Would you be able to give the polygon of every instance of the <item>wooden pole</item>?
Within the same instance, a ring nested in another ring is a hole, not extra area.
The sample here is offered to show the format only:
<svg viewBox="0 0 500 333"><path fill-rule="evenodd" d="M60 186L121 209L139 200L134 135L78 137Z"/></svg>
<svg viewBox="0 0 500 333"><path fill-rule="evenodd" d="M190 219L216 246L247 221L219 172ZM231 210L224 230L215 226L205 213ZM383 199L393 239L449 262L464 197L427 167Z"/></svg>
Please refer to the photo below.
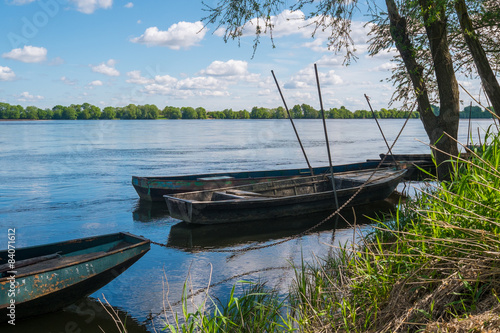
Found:
<svg viewBox="0 0 500 333"><path fill-rule="evenodd" d="M468 127L467 138L467 142L466 147L469 148L469 138L472 138L471 127L471 118L472 106L472 102L471 100L469 112Z"/></svg>
<svg viewBox="0 0 500 333"><path fill-rule="evenodd" d="M390 154L393 159L393 160L396 165L396 161L392 152L392 150L388 143L388 142L379 123L377 118L372 107L370 103L369 98L365 93L364 95L365 97L372 113L373 117L375 120L383 138L385 142L387 147Z"/></svg>
<svg viewBox="0 0 500 333"><path fill-rule="evenodd" d="M340 208L339 207L337 194L333 170L331 154L328 135L327 130L324 110L319 80L318 69L317 71L317 66L318 65L314 64L315 73L316 77L318 91L321 111L322 115L323 125L325 137L328 156L329 162L330 173L332 185L332 188L334 192L335 201L336 209Z"/></svg>
<svg viewBox="0 0 500 333"><path fill-rule="evenodd" d="M294 130L296 136L299 143L304 156L309 169L312 176L314 175L314 172L310 164L306 153L301 141L298 133L295 126L291 115L288 108L281 90L273 70L271 70L271 72L275 81L277 87L283 102L288 115L290 121Z"/></svg>

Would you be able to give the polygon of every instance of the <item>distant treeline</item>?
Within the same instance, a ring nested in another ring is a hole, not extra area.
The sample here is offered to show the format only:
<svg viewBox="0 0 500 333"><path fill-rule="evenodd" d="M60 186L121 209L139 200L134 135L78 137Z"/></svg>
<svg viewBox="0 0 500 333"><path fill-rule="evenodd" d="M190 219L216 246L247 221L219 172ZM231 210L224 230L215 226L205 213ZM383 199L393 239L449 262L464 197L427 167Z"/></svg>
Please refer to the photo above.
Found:
<svg viewBox="0 0 500 333"><path fill-rule="evenodd" d="M228 109L221 111L208 111L202 107L195 108L189 107L178 107L168 106L161 110L155 105L150 104L142 105L130 104L124 107L106 107L102 110L97 106L86 103L79 105L73 104L69 106L56 105L51 109L43 109L33 106L23 107L19 105L11 105L7 103L0 103L0 119L60 120L74 120L79 119L83 120L96 119L157 119L161 118L170 119L284 119L289 117L286 111L282 106L272 109L260 107L254 107L250 112L246 110L235 111ZM325 117L332 119L360 119L373 118L372 112L365 110L357 110L353 112L342 106L338 108L332 108L325 111ZM292 118L297 119L316 119L321 117L321 112L306 104L294 106L290 111ZM394 109L382 109L374 112L377 118L407 118L411 112ZM480 107L465 107L460 113L460 118L468 118L470 112L472 118L491 118L490 113L481 109ZM420 118L419 112L413 112L410 118ZM439 108L433 106L433 111L438 114Z"/></svg>

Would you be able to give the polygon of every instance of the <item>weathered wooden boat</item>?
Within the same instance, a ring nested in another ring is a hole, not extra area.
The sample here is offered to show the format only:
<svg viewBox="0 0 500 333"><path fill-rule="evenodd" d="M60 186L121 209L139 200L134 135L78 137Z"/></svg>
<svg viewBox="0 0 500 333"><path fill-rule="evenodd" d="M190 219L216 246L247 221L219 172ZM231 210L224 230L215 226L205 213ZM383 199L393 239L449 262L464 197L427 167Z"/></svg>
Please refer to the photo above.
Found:
<svg viewBox="0 0 500 333"><path fill-rule="evenodd" d="M132 176L132 183L136 191L141 199L149 201L163 201L163 195L166 195L227 187L237 186L290 178L309 176L311 175L309 168L303 168L299 169L270 170L260 171L252 171L200 174L175 176L155 177L142 177ZM342 172L375 168L377 167L380 161L371 161L333 166L333 172ZM329 172L329 166L313 168L314 175Z"/></svg>
<svg viewBox="0 0 500 333"><path fill-rule="evenodd" d="M0 322L46 313L58 310L77 301L101 288L119 275L150 250L150 240L127 233L117 233L95 237L85 238L38 246L15 249L14 256L15 263L9 262L12 257L13 249L0 252Z"/></svg>
<svg viewBox="0 0 500 333"><path fill-rule="evenodd" d="M303 215L335 209L335 197L330 176L326 175L319 175L260 183L235 187L183 193L164 196L171 216L189 223L204 224L233 223L282 217ZM349 202L349 206L364 204L374 201L385 199L392 193L407 171L388 168L382 168L338 173L334 175L336 191L339 205ZM350 199L359 190L357 195Z"/></svg>

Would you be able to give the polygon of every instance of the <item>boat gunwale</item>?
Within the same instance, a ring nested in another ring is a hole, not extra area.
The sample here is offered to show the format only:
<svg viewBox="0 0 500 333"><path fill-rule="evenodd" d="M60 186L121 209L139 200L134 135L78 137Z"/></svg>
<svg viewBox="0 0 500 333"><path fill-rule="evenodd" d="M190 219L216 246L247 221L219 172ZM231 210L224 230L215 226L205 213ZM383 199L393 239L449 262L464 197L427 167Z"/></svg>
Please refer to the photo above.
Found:
<svg viewBox="0 0 500 333"><path fill-rule="evenodd" d="M49 268L46 268L20 274L16 274L16 279L22 278L28 276L45 273L49 271L57 270L62 269L73 266L79 265L86 262L93 261L98 259L116 254L120 252L138 247L142 247L143 245L150 244L150 240L141 236L134 235L130 233L126 232L121 232L117 233L98 236L94 236L83 238L64 241L41 245L37 245L23 248L21 249L30 249L61 244L66 244L73 241L78 240L82 241L104 237L118 235L127 236L132 238L141 240L139 243L131 244L125 247L108 252L102 253L93 257L74 262L70 262L66 264L54 266ZM0 283L1 283L8 279L7 275L0 278ZM112 269L112 268L117 265L113 265L108 269ZM125 237L121 237L122 239Z"/></svg>
<svg viewBox="0 0 500 333"><path fill-rule="evenodd" d="M300 176L305 176L310 175L310 169L306 168L298 168L280 169L272 169L249 171L250 170L232 171L225 171L212 173L192 174L169 176L136 176L132 175L132 179L144 180L148 182L152 180L161 180L165 181L172 180L185 180L198 181L203 182L203 180L196 180L202 176L213 176L235 174L248 174L284 172L296 171L303 172L295 175ZM333 168L340 167L362 165L375 165L381 161L379 160L368 160L364 162L346 163L337 165L333 165ZM329 170L329 166L321 166L317 167L313 167L313 169L324 169ZM261 177L245 177L252 179L266 178L271 176L263 176ZM193 177L193 179L184 179L188 177ZM287 175L283 175L283 177L290 177ZM384 162L384 164L389 164L391 163ZM350 170L353 171L359 171L357 170ZM344 172L350 172L348 171L341 171Z"/></svg>
<svg viewBox="0 0 500 333"><path fill-rule="evenodd" d="M206 204L215 205L219 203L222 204L228 203L229 204L243 201L247 203L253 202L268 201L272 200L278 202L284 200L288 200L291 198L300 198L306 196L310 197L329 194L335 191L333 190L319 192L298 194L285 196L271 197L252 197L237 199L233 199L214 201L205 201L185 199L176 197L179 194L167 195L163 195L163 198L167 200L180 201L191 204ZM344 191L349 191L356 190L362 187L372 187L380 184L377 179L369 182L363 182L359 185L341 189L336 189L337 193ZM249 186L247 185L240 185L242 186L237 186L207 190L178 193L183 194L195 195L204 192L214 192L229 189L239 188ZM408 171L404 169L400 170L393 169L396 173L383 178L384 182L389 178L397 178ZM366 173L370 172L374 173L380 170L380 169L371 169L355 171L350 171L335 173L334 176L352 172ZM323 176L328 178L329 174L322 175L308 176L301 179L311 179ZM272 181L272 183L276 183L290 181L288 180L284 180ZM300 184L296 186L308 184L305 181L304 184ZM390 167L384 171L391 169Z"/></svg>

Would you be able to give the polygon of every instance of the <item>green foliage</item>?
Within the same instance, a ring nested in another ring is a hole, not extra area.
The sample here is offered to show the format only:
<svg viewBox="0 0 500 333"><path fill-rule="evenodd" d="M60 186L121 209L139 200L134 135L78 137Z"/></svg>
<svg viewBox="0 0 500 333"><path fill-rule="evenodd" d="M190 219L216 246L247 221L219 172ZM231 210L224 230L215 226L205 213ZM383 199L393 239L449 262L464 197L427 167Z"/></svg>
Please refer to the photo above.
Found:
<svg viewBox="0 0 500 333"><path fill-rule="evenodd" d="M107 106L102 110L98 107L89 103L73 104L69 106L57 105L50 109L41 109L35 106L29 106L25 109L19 105L11 105L7 103L0 103L0 119L17 119L70 120L77 119L81 120L100 119L158 119L162 114L165 119L279 119L288 119L288 114L282 106L272 109L261 107L254 107L250 113L246 110L235 111L228 109L221 111L207 111L202 107L195 108L185 107L180 108L167 105L161 112L155 104L138 105L132 104L122 107L115 107ZM326 118L337 119L372 118L371 112L366 111L356 111L354 114L343 106L338 109L333 108L325 112ZM294 106L290 111L294 119L316 119L321 117L321 112L306 104ZM406 118L410 112L403 112L395 109L375 111L378 118ZM477 113L473 107L473 117L484 117L490 114L484 111ZM418 118L418 113L414 112L411 118Z"/></svg>
<svg viewBox="0 0 500 333"><path fill-rule="evenodd" d="M166 325L164 329L172 333L209 332L239 332L243 333L266 332L289 332L293 331L293 323L290 316L286 315L286 308L283 302L279 300L277 291L269 289L263 284L256 284L244 281L240 281L243 285L243 292L241 296L235 296L235 285L231 290L228 301L222 302L217 302L208 298L193 312L188 311L188 301L186 284L184 285L182 309L184 317L182 321L176 313L174 316L174 322ZM208 305L211 309L206 311L207 301L211 301Z"/></svg>
<svg viewBox="0 0 500 333"><path fill-rule="evenodd" d="M113 107L108 107L110 106L106 107L105 107L102 112L101 119L114 119L116 116L116 109Z"/></svg>
<svg viewBox="0 0 500 333"><path fill-rule="evenodd" d="M180 110L182 114L182 119L197 119L198 117L198 115L195 109L191 107L182 107Z"/></svg>
<svg viewBox="0 0 500 333"><path fill-rule="evenodd" d="M199 107L195 109L197 113L197 118L200 119L207 119L207 114L206 110L202 107Z"/></svg>
<svg viewBox="0 0 500 333"><path fill-rule="evenodd" d="M182 118L182 114L179 108L171 106L166 106L163 111L162 111L165 118L170 119L180 119Z"/></svg>
<svg viewBox="0 0 500 333"><path fill-rule="evenodd" d="M251 112L250 114L250 118L253 119L268 119L272 118L272 116L269 109L261 107L253 107Z"/></svg>

